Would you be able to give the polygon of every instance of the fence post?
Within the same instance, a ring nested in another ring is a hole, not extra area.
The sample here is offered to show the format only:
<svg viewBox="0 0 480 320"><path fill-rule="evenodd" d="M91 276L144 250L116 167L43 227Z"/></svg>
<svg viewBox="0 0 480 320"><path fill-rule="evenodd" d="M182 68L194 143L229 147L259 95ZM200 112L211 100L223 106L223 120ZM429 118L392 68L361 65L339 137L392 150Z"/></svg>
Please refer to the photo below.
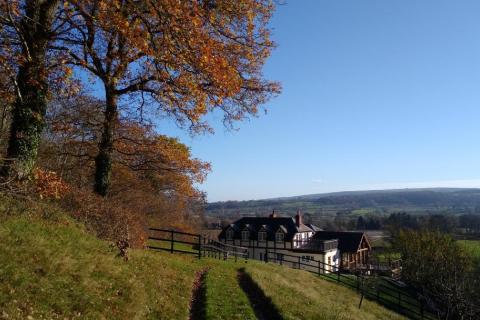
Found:
<svg viewBox="0 0 480 320"><path fill-rule="evenodd" d="M357 288L357 292L361 291L360 290L360 287L359 276L360 275L356 274L356 280Z"/></svg>
<svg viewBox="0 0 480 320"><path fill-rule="evenodd" d="M172 254L174 250L174 232L175 231L171 230L171 246L170 250Z"/></svg>
<svg viewBox="0 0 480 320"><path fill-rule="evenodd" d="M301 258L302 257L298 256L298 269L302 268L301 267L300 262L301 264Z"/></svg>
<svg viewBox="0 0 480 320"><path fill-rule="evenodd" d="M265 261L267 264L269 259L268 256L268 247L265 252ZM268 245L268 240L267 242L267 247Z"/></svg>
<svg viewBox="0 0 480 320"><path fill-rule="evenodd" d="M199 233L198 238L198 258L201 259L202 251L201 235Z"/></svg>
<svg viewBox="0 0 480 320"><path fill-rule="evenodd" d="M398 291L398 308L400 312L401 309L401 293L402 292Z"/></svg>
<svg viewBox="0 0 480 320"><path fill-rule="evenodd" d="M319 259L318 264L318 275L320 275L321 271L321 266L320 265L321 263Z"/></svg>
<svg viewBox="0 0 480 320"><path fill-rule="evenodd" d="M237 262L237 258L236 247L234 247L234 250L235 262Z"/></svg>

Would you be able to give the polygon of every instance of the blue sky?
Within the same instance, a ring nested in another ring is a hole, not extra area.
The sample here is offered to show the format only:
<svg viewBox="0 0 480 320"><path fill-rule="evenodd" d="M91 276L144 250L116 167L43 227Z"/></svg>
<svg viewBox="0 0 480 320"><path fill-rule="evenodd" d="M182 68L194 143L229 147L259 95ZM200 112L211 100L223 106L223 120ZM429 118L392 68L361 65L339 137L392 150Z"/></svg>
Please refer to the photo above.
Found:
<svg viewBox="0 0 480 320"><path fill-rule="evenodd" d="M272 20L273 38L278 45L265 68L265 77L282 82L283 94L267 104L268 113L238 125L240 131L228 132L222 126L219 118L215 124L216 135L191 137L167 123L159 123L160 132L178 137L191 148L193 155L212 163L213 171L201 188L207 192L209 201L254 199L348 190L441 186L480 187L480 0L453 0L290 0L287 4L279 6Z"/></svg>
<svg viewBox="0 0 480 320"><path fill-rule="evenodd" d="M192 138L175 130L165 132L177 135L191 147L194 156L211 162L214 170L201 188L207 192L209 201L255 199L345 190L441 186L480 187L480 1L394 0L291 0L285 5L279 6L272 20L273 38L278 44L265 69L266 77L282 82L283 93L267 105L268 113L239 125L240 131L226 132L218 122L216 135Z"/></svg>

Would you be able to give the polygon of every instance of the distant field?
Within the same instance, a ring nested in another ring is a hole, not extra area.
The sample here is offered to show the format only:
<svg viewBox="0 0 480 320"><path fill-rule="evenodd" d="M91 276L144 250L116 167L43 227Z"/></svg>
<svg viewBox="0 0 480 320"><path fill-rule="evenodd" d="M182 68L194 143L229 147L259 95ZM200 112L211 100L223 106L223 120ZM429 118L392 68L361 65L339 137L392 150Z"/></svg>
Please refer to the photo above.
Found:
<svg viewBox="0 0 480 320"><path fill-rule="evenodd" d="M473 253L475 257L480 258L480 240L458 240L460 244L466 248L469 251Z"/></svg>

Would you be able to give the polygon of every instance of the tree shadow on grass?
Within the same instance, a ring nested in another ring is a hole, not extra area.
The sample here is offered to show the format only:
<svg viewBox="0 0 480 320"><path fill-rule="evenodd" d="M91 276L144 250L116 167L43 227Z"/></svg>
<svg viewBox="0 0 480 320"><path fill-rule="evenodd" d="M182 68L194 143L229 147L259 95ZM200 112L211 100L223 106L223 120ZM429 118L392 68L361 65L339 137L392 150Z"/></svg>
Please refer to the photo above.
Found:
<svg viewBox="0 0 480 320"><path fill-rule="evenodd" d="M190 304L190 315L189 320L202 320L206 319L206 276L209 269L204 269L197 272L194 284L192 291L192 298Z"/></svg>
<svg viewBox="0 0 480 320"><path fill-rule="evenodd" d="M272 302L270 298L265 295L263 291L258 285L251 277L248 273L246 273L244 268L240 268L237 275L238 282L241 288L246 294L258 320L283 320L283 318L280 314L276 306Z"/></svg>

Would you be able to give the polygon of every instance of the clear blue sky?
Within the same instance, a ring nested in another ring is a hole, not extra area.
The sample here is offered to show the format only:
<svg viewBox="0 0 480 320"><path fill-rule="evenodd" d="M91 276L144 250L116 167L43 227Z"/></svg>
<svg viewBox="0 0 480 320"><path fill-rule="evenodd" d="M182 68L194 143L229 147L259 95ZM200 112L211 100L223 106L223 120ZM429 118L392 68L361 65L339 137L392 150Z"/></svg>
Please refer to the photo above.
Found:
<svg viewBox="0 0 480 320"><path fill-rule="evenodd" d="M273 38L278 44L265 69L266 78L282 82L283 93L267 105L268 114L240 124L237 132L227 132L218 120L216 135L192 138L166 124L159 124L162 132L178 136L191 147L193 155L212 163L213 171L201 188L207 192L209 201L255 199L346 190L439 186L480 187L480 0L453 0L291 0L285 5L279 6L272 20Z"/></svg>

